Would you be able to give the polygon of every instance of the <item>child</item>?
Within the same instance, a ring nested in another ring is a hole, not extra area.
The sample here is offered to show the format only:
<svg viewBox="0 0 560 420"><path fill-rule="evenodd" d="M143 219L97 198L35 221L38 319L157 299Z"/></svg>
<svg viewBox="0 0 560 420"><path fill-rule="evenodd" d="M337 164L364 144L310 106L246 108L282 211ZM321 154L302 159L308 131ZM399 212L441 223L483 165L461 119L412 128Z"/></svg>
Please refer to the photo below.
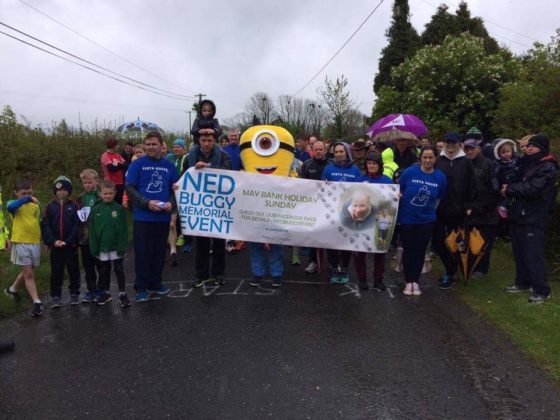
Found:
<svg viewBox="0 0 560 420"><path fill-rule="evenodd" d="M101 266L98 260L91 254L89 246L87 221L91 212L91 208L99 201L98 182L98 172L92 169L86 169L81 172L80 177L84 191L77 199L80 208L79 213L80 222L79 243L81 253L82 263L85 273L85 278L88 291L82 299L82 303L90 303L96 301L101 295L98 286L98 275L101 271Z"/></svg>
<svg viewBox="0 0 560 420"><path fill-rule="evenodd" d="M59 176L53 184L54 199L46 206L41 224L44 243L51 249L51 282L50 287L51 299L51 308L55 309L61 307L61 291L64 275L65 267L69 273L70 306L80 305L79 295L80 291L80 276L78 250L78 245L80 222L78 216L78 204L68 198L72 192L72 183L66 176Z"/></svg>
<svg viewBox="0 0 560 420"><path fill-rule="evenodd" d="M146 153L144 144L136 144L138 145L134 146L134 154L132 158L131 157L131 161L133 161L145 155Z"/></svg>
<svg viewBox="0 0 560 420"><path fill-rule="evenodd" d="M220 138L222 131L221 127L218 121L215 117L216 107L213 101L209 100L203 100L200 104L198 115L194 122L191 130L191 134L193 137L193 146L188 152L198 154L200 131L210 129L214 131L215 137L216 139Z"/></svg>
<svg viewBox="0 0 560 420"><path fill-rule="evenodd" d="M519 158L516 153L516 145L513 140L500 138L493 141L493 147L495 159L493 163L492 174L492 186L495 192L499 193L503 185L508 185L519 181ZM511 202L510 198L506 197L500 203L497 210L500 216L504 219L508 218L509 208Z"/></svg>
<svg viewBox="0 0 560 420"><path fill-rule="evenodd" d="M7 204L7 208L13 219L11 242L11 263L22 267L13 284L4 290L6 295L15 299L19 298L18 288L23 282L33 302L31 316L37 317L43 314L43 305L38 295L34 277L34 269L40 265L40 246L41 239L39 202L33 195L32 183L28 180L18 180L15 185L15 192L16 200L10 200Z"/></svg>
<svg viewBox="0 0 560 420"><path fill-rule="evenodd" d="M102 294L97 301L97 305L104 305L112 300L110 285L111 265L116 276L119 289L119 298L121 307L129 307L130 303L125 291L125 277L123 265L123 261L128 245L127 220L126 211L122 206L115 202L116 189L114 184L109 181L103 181L100 185L101 201L93 207L89 220L89 243L92 255L96 256L101 262L101 271L99 284Z"/></svg>

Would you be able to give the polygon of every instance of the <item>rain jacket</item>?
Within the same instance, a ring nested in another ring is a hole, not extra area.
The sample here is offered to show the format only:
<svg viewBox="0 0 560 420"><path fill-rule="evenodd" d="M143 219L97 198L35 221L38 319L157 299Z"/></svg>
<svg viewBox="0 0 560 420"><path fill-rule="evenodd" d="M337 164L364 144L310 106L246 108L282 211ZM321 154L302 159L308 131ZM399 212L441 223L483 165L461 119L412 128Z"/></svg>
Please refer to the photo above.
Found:
<svg viewBox="0 0 560 420"><path fill-rule="evenodd" d="M301 174L300 178L307 179L320 180L322 176L323 172L325 168L328 164L332 163L332 160L326 158L322 160L314 159L316 158L311 158L303 163L300 173Z"/></svg>
<svg viewBox="0 0 560 420"><path fill-rule="evenodd" d="M535 155L529 156L527 155L522 158L520 167L521 181L509 185L506 190L506 196L513 199L509 212L509 219L510 223L522 225L536 225L544 228L548 218L548 213L554 202L557 193L558 171L558 164L555 158L551 154L538 153Z"/></svg>
<svg viewBox="0 0 560 420"><path fill-rule="evenodd" d="M474 169L472 163L465 155L464 151L461 148L456 155L451 159L447 154L445 147L436 162L435 168L443 172L447 178L447 192L437 208L437 216L444 224L455 225L462 225L466 215L466 210L472 208L475 200L475 186Z"/></svg>
<svg viewBox="0 0 560 420"><path fill-rule="evenodd" d="M67 247L74 247L78 245L80 221L77 214L79 207L77 203L71 200L66 200L62 203L55 199L45 206L44 215L41 222L41 228L44 244L50 247L54 246L55 241L60 240L65 242Z"/></svg>
<svg viewBox="0 0 560 420"><path fill-rule="evenodd" d="M122 206L115 202L107 203L101 201L92 208L88 221L89 233L89 243L91 254L97 256L102 252L109 252L116 251L119 257L124 257L128 246L127 219L127 215L126 210Z"/></svg>
<svg viewBox="0 0 560 420"><path fill-rule="evenodd" d="M193 142L198 145L199 144L200 130L210 128L214 130L216 139L219 139L222 133L221 127L218 121L215 117L216 111L216 107L213 101L209 100L203 100L200 104L199 111L197 117L194 122L191 130L191 134L193 137ZM207 118L203 118L201 111L204 104L210 104L213 110L212 114Z"/></svg>
<svg viewBox="0 0 560 420"><path fill-rule="evenodd" d="M383 165L383 174L387 176L392 180L395 181L395 176L399 169L399 165L395 163L394 158L394 153L391 148L387 147L382 153Z"/></svg>
<svg viewBox="0 0 560 420"><path fill-rule="evenodd" d="M492 186L495 191L499 192L503 184L508 185L514 182L518 182L520 180L519 167L519 157L515 154L516 146L512 140L506 139L498 139L493 144L493 151L495 159L492 164ZM512 144L514 152L513 151L512 159L508 161L499 157L499 148L505 144Z"/></svg>
<svg viewBox="0 0 560 420"><path fill-rule="evenodd" d="M471 207L472 211L471 216L466 219L466 224L473 226L490 225L497 225L499 222L499 217L496 211L500 197L493 189L491 180L492 162L480 153L471 161L474 171L474 180L476 196L476 200Z"/></svg>

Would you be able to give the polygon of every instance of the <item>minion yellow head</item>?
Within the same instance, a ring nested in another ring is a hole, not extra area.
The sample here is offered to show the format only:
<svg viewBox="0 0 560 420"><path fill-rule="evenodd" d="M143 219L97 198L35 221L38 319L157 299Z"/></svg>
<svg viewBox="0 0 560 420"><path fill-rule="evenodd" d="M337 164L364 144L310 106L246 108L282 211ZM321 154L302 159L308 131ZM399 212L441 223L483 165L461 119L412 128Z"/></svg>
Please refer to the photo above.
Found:
<svg viewBox="0 0 560 420"><path fill-rule="evenodd" d="M294 158L294 140L291 134L287 130L282 127L269 125L258 125L247 129L242 135L240 139L240 155L245 171L266 174L271 174L279 176L289 176L290 168Z"/></svg>

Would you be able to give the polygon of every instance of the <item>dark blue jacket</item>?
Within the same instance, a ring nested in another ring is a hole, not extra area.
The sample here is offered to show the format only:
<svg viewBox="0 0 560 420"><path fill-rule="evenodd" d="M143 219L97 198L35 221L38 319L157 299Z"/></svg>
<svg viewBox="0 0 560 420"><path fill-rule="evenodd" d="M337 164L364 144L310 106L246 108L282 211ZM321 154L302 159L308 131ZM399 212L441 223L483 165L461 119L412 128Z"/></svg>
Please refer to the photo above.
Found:
<svg viewBox="0 0 560 420"><path fill-rule="evenodd" d="M78 216L78 211L79 207L77 203L71 200L67 200L61 205L58 200L53 200L45 206L44 215L41 222L41 228L44 244L50 247L54 245L55 241L60 240L65 242L67 247L74 247L78 245L80 222Z"/></svg>

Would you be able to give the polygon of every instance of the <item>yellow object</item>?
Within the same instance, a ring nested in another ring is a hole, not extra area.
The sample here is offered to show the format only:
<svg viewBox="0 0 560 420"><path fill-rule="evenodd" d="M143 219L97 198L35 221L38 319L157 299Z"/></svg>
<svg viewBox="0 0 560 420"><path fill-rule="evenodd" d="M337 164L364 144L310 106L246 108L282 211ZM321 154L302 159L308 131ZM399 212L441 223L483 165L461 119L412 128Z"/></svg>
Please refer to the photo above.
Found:
<svg viewBox="0 0 560 420"><path fill-rule="evenodd" d="M40 219L40 209L39 205L33 202L29 202L20 207L13 216L13 220L11 242L16 243L37 244L41 242Z"/></svg>
<svg viewBox="0 0 560 420"><path fill-rule="evenodd" d="M240 155L245 171L254 173L269 174L279 176L289 176L292 162L294 158L294 141L293 137L287 130L282 127L269 125L260 125L251 127L244 132L240 139Z"/></svg>
<svg viewBox="0 0 560 420"><path fill-rule="evenodd" d="M454 229L450 232L446 238L447 245L451 253L456 253L458 250L457 239L459 235L458 231Z"/></svg>
<svg viewBox="0 0 560 420"><path fill-rule="evenodd" d="M471 254L476 255L478 255L481 251L485 243L484 239L478 230L479 229L473 228L470 233L469 238L469 248L471 252Z"/></svg>
<svg viewBox="0 0 560 420"><path fill-rule="evenodd" d="M9 236L9 232L7 226L5 225L5 221L2 202L2 198L1 187L0 190L0 250L4 250L6 248L7 240Z"/></svg>

